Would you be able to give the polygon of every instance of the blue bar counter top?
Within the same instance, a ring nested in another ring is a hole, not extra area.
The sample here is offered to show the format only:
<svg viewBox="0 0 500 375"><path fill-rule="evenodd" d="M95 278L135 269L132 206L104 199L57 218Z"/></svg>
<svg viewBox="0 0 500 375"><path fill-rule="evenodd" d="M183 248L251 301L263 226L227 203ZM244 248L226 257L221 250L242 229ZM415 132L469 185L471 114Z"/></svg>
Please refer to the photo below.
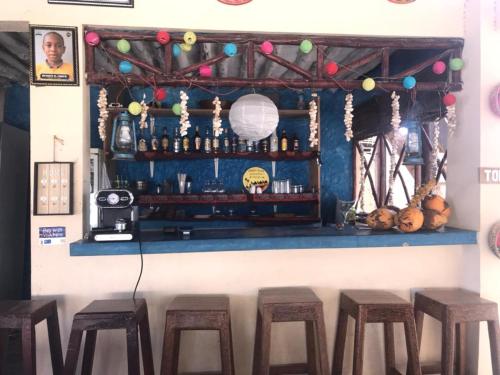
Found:
<svg viewBox="0 0 500 375"><path fill-rule="evenodd" d="M160 230L150 229L142 230L138 238L133 241L121 242L96 242L88 240L81 240L70 244L70 256L77 256L116 255L147 254L203 252L258 250L340 248L394 247L407 246L436 246L477 244L477 232L452 228L446 228L439 231L431 231L423 230L413 233L403 233L395 230L383 231L375 231L347 226L342 230L338 230L334 227L288 226L280 227L224 228L196 229L192 231L190 239L184 241L175 232L165 233Z"/></svg>

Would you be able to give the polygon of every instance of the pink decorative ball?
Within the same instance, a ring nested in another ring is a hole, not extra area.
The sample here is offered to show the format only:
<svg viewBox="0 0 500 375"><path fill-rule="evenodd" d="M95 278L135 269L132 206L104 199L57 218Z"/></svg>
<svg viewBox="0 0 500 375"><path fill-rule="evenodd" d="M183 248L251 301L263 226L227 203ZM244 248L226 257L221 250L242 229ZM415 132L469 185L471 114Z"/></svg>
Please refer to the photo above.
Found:
<svg viewBox="0 0 500 375"><path fill-rule="evenodd" d="M154 96L155 100L160 102L166 99L167 95L167 92L162 88L156 88L154 92Z"/></svg>
<svg viewBox="0 0 500 375"><path fill-rule="evenodd" d="M446 64L442 61L436 61L433 65L432 70L435 74L439 75L443 74L446 70Z"/></svg>
<svg viewBox="0 0 500 375"><path fill-rule="evenodd" d="M156 39L159 43L163 45L167 44L170 40L170 35L167 31L163 30L159 30L156 35Z"/></svg>
<svg viewBox="0 0 500 375"><path fill-rule="evenodd" d="M450 93L443 97L443 104L446 106L450 106L455 104L456 102L456 96Z"/></svg>
<svg viewBox="0 0 500 375"><path fill-rule="evenodd" d="M95 32L91 31L91 32L86 33L85 38L86 43L91 46L97 46L100 42L100 35Z"/></svg>
<svg viewBox="0 0 500 375"><path fill-rule="evenodd" d="M325 73L329 76L332 76L336 74L337 73L339 69L338 65L334 62L328 62L325 66L324 71L325 69Z"/></svg>
<svg viewBox="0 0 500 375"><path fill-rule="evenodd" d="M265 54L270 54L272 53L274 48L272 43L269 41L264 41L260 46L260 50Z"/></svg>
<svg viewBox="0 0 500 375"><path fill-rule="evenodd" d="M201 65L199 69L199 73L201 77L211 77L212 75L212 67L207 65Z"/></svg>

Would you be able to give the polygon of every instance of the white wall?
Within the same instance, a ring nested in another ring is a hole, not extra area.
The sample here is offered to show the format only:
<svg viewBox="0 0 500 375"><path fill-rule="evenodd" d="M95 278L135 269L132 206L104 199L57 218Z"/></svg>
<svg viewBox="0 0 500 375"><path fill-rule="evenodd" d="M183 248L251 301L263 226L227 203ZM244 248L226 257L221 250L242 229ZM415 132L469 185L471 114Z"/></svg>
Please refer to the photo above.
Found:
<svg viewBox="0 0 500 375"><path fill-rule="evenodd" d="M149 255L145 257L145 269L139 292L148 299L156 368L159 368L164 310L173 296L180 293L228 293L231 298L237 373L250 374L255 320L256 296L259 287L290 285L311 285L325 302L329 354L332 350L339 289L345 288L386 288L398 290L401 295L408 297L410 288L437 286L466 286L479 290L479 255L475 246L448 246L450 247L366 249L266 251L196 254ZM78 26L81 34L83 24L170 28L200 30L252 31L411 36L463 36L463 5L457 0L421 0L405 6L391 4L385 0L354 0L348 1L314 0L307 2L280 0L268 1L258 0L241 7L225 6L215 0L199 0L187 2L166 2L162 0L136 1L135 9L123 9L50 5L40 0L21 0L1 11L4 20L27 20L33 24ZM60 318L64 349L67 343L72 315L94 298L130 297L139 269L139 256L91 257L69 257L68 246L44 248L36 244L38 226L65 225L70 241L81 238L83 223L82 204L88 181L87 164L89 137L88 90L83 82L80 87L33 87L31 91L31 109L32 161L50 160L52 156L52 136L56 134L65 140L65 145L58 147L59 160L76 161L75 215L68 217L32 217L32 291L34 296L56 296L60 305ZM126 373L124 333L100 335L94 374ZM180 370L198 369L216 357L215 347L205 335L189 336L191 346L185 346ZM279 329L273 337L273 362L304 358L296 329ZM382 374L383 354L381 344L381 329L368 329L365 374ZM473 217L467 225L477 226L478 198L474 187L467 201L458 198L458 190L451 197L458 213L472 208ZM38 368L41 373L49 373L50 364L44 326L39 326L38 331ZM439 355L439 343L427 325L423 356L435 358ZM458 153L454 152L450 159L450 179L456 181L469 178L471 165L461 170L454 159ZM460 97L469 110L458 114L477 113L476 89L469 91L467 81L466 89ZM462 140L474 135L478 123L472 117L459 132ZM402 330L397 332L398 343L402 342ZM478 153L477 142L470 153ZM187 357L192 349L198 356ZM83 62L82 45L79 62ZM404 358L401 350L397 358Z"/></svg>

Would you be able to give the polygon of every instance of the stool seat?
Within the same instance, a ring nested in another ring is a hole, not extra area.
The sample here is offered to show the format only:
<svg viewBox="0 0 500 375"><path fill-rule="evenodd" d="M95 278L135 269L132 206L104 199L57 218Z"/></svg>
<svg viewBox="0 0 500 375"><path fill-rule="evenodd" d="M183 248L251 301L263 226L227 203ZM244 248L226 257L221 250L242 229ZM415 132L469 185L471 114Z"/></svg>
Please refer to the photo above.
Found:
<svg viewBox="0 0 500 375"><path fill-rule="evenodd" d="M225 295L180 295L175 297L166 312L166 318L161 368L161 375L176 375L178 372L178 365L180 346L181 332L184 330L215 330L219 331L222 375L234 375L234 363L232 345L232 338L230 314L230 306L229 297Z"/></svg>
<svg viewBox="0 0 500 375"><path fill-rule="evenodd" d="M85 343L82 365L82 374L91 375L97 335L97 330L120 329L127 329L127 349L128 375L140 375L139 354L139 331L140 335L144 375L154 375L152 352L147 307L145 299L124 299L122 300L95 300L74 315L73 323L68 346L64 370L66 375L75 375L83 333L86 332Z"/></svg>
<svg viewBox="0 0 500 375"><path fill-rule="evenodd" d="M405 330L406 346L408 358L409 374L420 375L421 371L418 356L417 338L412 304L389 291L379 290L342 290L340 298L339 314L333 358L332 375L342 375L344 355L348 321L348 316L352 316L356 321L352 375L361 375L363 370L364 335L366 323L384 323L385 365L387 375L398 373L395 367L394 323L403 323Z"/></svg>
<svg viewBox="0 0 500 375"><path fill-rule="evenodd" d="M58 318L57 308L57 304L55 300L5 300L0 302L0 359L3 358L3 352L4 348L2 343L8 329L20 329L22 333L22 366L24 375L32 375L36 374L36 348L35 325L44 320L47 320L47 324L51 357L53 374L58 375L63 375L63 361ZM0 362L0 375L2 372L2 366Z"/></svg>
<svg viewBox="0 0 500 375"><path fill-rule="evenodd" d="M415 295L415 313L418 339L421 343L424 317L425 313L442 322L442 345L441 362L437 364L421 366L424 374L439 373L446 375L453 375L455 366L457 375L464 375L466 371L466 351L465 344L467 323L474 322L487 321L490 340L491 361L494 374L500 374L500 336L498 318L498 308L496 303L480 297L478 293L458 288L431 288L417 291Z"/></svg>
<svg viewBox="0 0 500 375"><path fill-rule="evenodd" d="M328 371L328 361L326 349L326 336L324 323L323 304L311 288L304 287L280 287L259 289L258 301L256 331L254 348L253 375L258 375L298 373L307 373L313 375L326 375ZM271 328L272 322L292 322L295 321L305 321L305 326L307 357L307 363L299 363L276 365L270 365Z"/></svg>

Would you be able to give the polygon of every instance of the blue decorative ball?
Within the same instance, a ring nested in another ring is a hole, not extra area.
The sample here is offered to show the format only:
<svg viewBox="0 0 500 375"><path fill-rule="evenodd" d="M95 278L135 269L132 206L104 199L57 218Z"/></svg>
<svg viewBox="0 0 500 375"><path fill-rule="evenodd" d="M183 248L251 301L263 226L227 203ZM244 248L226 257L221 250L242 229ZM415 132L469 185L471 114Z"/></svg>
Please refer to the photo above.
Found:
<svg viewBox="0 0 500 375"><path fill-rule="evenodd" d="M119 65L119 71L124 74L126 74L131 73L133 69L133 65L128 61L121 61Z"/></svg>
<svg viewBox="0 0 500 375"><path fill-rule="evenodd" d="M233 43L226 43L224 47L224 52L227 56L231 57L236 55L237 51L237 46Z"/></svg>
<svg viewBox="0 0 500 375"><path fill-rule="evenodd" d="M181 52L182 52L181 48L178 43L174 44L173 43L172 50L173 56L177 57L180 56Z"/></svg>
<svg viewBox="0 0 500 375"><path fill-rule="evenodd" d="M406 89L412 89L415 87L416 83L416 79L412 76L406 76L403 80L403 87Z"/></svg>

